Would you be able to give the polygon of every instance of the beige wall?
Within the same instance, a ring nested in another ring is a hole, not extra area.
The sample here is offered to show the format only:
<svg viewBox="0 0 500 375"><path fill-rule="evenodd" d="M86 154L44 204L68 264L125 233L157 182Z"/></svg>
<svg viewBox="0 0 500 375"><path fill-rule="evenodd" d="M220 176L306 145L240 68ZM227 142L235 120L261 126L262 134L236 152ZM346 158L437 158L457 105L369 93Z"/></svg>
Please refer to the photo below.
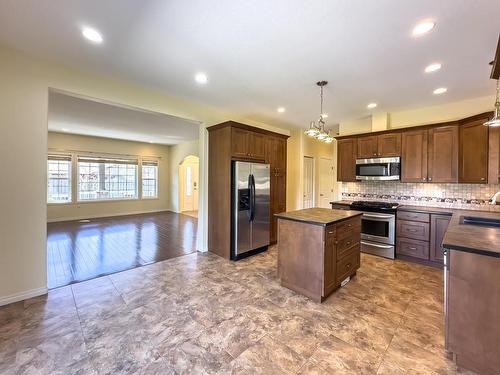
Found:
<svg viewBox="0 0 500 375"><path fill-rule="evenodd" d="M302 208L303 202L303 159L305 155L314 158L314 202L315 206L319 206L319 159L323 157L332 160L334 165L334 178L336 178L336 147L335 142L331 144L327 144L311 138L303 134L304 129L295 129L291 131L291 136L288 140L287 149L287 210L294 210ZM337 187L338 184L334 184L335 191L333 197L338 196Z"/></svg>
<svg viewBox="0 0 500 375"><path fill-rule="evenodd" d="M134 84L88 73L28 56L12 49L0 45L0 168L6 177L0 180L0 305L45 293L47 283L46 260L46 224L47 220L46 191L47 117L49 87L108 101L203 122L203 127L200 131L200 163L201 167L200 208L198 227L200 235L199 249L205 250L207 241L206 218L206 201L207 139L204 127L231 119L285 134L290 132L278 128L246 119L236 115L219 111L214 108L141 87Z"/></svg>
<svg viewBox="0 0 500 375"><path fill-rule="evenodd" d="M400 111L394 111L389 113L383 112L377 112L373 115L340 123L340 135L346 135L364 133L373 131L384 130L384 126L381 122L386 118L386 129L417 126L421 125L451 121L461 119L470 116L485 112L492 111L495 98L494 96L486 96L439 105Z"/></svg>
<svg viewBox="0 0 500 375"><path fill-rule="evenodd" d="M169 152L170 146L95 137L48 132L48 151L61 150L72 152L91 152L122 155L149 156L159 157L159 170L158 199L146 199L99 202L74 202L70 204L47 204L47 220L50 222L54 221L71 220L87 218L103 217L124 214L161 211L170 209L169 199L171 187L169 183L170 167Z"/></svg>

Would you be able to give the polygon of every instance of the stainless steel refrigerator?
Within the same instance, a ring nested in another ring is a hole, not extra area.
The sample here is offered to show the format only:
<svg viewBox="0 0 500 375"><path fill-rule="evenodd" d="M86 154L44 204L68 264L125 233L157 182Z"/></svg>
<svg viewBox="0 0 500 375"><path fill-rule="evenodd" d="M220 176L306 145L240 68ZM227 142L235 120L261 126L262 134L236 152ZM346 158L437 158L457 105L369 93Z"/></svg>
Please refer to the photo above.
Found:
<svg viewBox="0 0 500 375"><path fill-rule="evenodd" d="M231 253L231 259L236 260L258 252L266 250L269 244L270 224L270 164L234 161L232 165L232 227L231 236L232 240Z"/></svg>

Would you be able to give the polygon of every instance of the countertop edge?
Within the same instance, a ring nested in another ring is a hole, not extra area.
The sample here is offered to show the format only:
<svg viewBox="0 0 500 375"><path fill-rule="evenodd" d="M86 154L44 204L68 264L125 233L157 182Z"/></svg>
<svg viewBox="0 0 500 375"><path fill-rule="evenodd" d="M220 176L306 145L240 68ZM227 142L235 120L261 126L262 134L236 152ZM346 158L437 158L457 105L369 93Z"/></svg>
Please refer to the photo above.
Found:
<svg viewBox="0 0 500 375"><path fill-rule="evenodd" d="M362 212L360 212L347 217L341 218L327 222L321 222L296 218L289 217L285 216L280 216L280 214L274 214L275 218L286 220L299 222L314 225L321 226L325 227L332 224L337 223L351 219L362 215Z"/></svg>
<svg viewBox="0 0 500 375"><path fill-rule="evenodd" d="M500 258L500 253L496 252L493 252L485 250L472 248L453 244L448 244L444 242L443 241L442 247L448 250L451 250L465 252L480 255L492 257Z"/></svg>

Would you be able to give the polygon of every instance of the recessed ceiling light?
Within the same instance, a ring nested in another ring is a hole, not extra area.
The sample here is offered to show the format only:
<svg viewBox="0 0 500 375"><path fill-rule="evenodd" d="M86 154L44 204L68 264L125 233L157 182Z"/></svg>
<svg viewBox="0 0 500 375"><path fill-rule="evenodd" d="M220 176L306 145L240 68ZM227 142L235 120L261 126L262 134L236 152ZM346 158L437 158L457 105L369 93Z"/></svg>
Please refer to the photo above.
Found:
<svg viewBox="0 0 500 375"><path fill-rule="evenodd" d="M66 128L64 128L60 129L64 132L68 132L70 130Z"/></svg>
<svg viewBox="0 0 500 375"><path fill-rule="evenodd" d="M283 113L287 110L283 107L278 107L277 110L278 113Z"/></svg>
<svg viewBox="0 0 500 375"><path fill-rule="evenodd" d="M368 109L372 109L377 107L377 103L369 103L367 106Z"/></svg>
<svg viewBox="0 0 500 375"><path fill-rule="evenodd" d="M439 63L432 63L425 68L425 72L428 73L436 71L440 69L442 65Z"/></svg>
<svg viewBox="0 0 500 375"><path fill-rule="evenodd" d="M200 72L195 75L195 81L200 84L206 84L208 82L208 78L206 74Z"/></svg>
<svg viewBox="0 0 500 375"><path fill-rule="evenodd" d="M153 141L149 141L149 143L153 144L154 142Z"/></svg>
<svg viewBox="0 0 500 375"><path fill-rule="evenodd" d="M424 34L432 30L435 26L435 22L430 21L426 21L420 23L415 26L412 32L413 36L419 36Z"/></svg>
<svg viewBox="0 0 500 375"><path fill-rule="evenodd" d="M92 28L88 27L83 27L82 30L82 35L88 40L94 43L99 44L103 42L103 38L101 34L96 30Z"/></svg>
<svg viewBox="0 0 500 375"><path fill-rule="evenodd" d="M438 88L433 91L434 94L442 94L446 92L447 92L447 88L441 87L442 88Z"/></svg>

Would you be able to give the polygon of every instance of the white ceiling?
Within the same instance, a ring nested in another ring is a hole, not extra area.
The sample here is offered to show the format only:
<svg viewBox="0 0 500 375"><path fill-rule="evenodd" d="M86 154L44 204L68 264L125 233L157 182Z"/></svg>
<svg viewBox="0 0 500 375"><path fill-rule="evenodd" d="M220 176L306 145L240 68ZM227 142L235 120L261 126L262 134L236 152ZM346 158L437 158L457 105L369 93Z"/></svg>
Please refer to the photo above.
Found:
<svg viewBox="0 0 500 375"><path fill-rule="evenodd" d="M445 103L494 93L494 82L488 79L499 32L500 1L496 0L250 0L49 0L8 0L0 2L0 41L30 53L88 70L129 80L182 97L214 106L223 110L275 125L305 125L319 113L317 80L324 79L330 82L326 90L326 112L330 115L329 122L336 122L368 115L367 104L373 101L379 103L379 110L391 111ZM419 38L411 37L411 30L418 21L431 18L437 22L436 28L429 34ZM94 45L81 38L80 29L82 25L92 26L103 33L103 45ZM435 60L443 64L442 70L431 74L423 74L424 67ZM192 77L199 71L207 72L209 84L201 88ZM442 86L449 88L447 94L436 96L431 91ZM287 107L284 115L276 112L277 106Z"/></svg>
<svg viewBox="0 0 500 375"><path fill-rule="evenodd" d="M129 108L63 94L58 92L50 92L49 97L48 128L51 131L119 139L170 145L199 138L199 123L172 116Z"/></svg>

